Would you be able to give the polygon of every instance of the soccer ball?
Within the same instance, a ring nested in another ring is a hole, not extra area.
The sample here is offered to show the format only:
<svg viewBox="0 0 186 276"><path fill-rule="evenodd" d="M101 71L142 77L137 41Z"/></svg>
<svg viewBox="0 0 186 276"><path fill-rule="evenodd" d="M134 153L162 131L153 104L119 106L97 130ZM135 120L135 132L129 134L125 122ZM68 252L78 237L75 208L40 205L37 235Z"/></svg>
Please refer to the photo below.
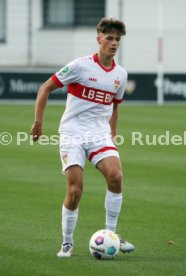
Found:
<svg viewBox="0 0 186 276"><path fill-rule="evenodd" d="M107 230L103 229L105 230L100 230L93 234L89 242L89 248L91 255L97 258L98 259L111 259L119 253L120 245L120 241L118 236L113 232L109 230Z"/></svg>

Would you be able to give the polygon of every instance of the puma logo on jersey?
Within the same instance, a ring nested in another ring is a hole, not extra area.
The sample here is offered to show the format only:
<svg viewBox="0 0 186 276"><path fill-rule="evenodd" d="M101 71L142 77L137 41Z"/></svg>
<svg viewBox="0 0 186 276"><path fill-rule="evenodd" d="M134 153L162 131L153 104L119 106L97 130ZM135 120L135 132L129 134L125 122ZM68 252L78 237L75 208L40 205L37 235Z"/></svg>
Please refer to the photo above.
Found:
<svg viewBox="0 0 186 276"><path fill-rule="evenodd" d="M90 77L89 80L95 82L97 82L97 79L95 78Z"/></svg>

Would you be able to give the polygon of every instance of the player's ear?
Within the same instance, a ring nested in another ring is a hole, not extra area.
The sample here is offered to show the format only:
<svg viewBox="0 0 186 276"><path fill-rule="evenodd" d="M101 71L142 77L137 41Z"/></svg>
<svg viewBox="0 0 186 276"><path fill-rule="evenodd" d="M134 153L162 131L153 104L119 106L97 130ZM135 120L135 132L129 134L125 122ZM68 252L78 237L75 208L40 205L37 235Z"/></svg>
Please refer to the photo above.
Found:
<svg viewBox="0 0 186 276"><path fill-rule="evenodd" d="M100 44L100 36L98 34L97 39L98 44Z"/></svg>

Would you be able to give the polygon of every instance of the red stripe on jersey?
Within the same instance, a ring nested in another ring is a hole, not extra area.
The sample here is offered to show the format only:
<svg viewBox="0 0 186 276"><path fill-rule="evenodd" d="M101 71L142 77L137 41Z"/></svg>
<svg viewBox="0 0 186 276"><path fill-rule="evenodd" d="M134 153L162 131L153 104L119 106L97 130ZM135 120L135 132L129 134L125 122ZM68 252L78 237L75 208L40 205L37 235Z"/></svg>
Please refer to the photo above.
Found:
<svg viewBox="0 0 186 276"><path fill-rule="evenodd" d="M72 84L69 84L68 87L68 93L69 93L79 98L89 101L106 105L110 105L113 101L115 94L115 93L110 92L102 90L98 90L94 88L84 86L80 84L76 83Z"/></svg>
<svg viewBox="0 0 186 276"><path fill-rule="evenodd" d="M113 150L117 151L118 150L114 147L112 147L106 146L108 147L104 147L94 152L90 153L89 158L88 158L90 162L92 160L94 156L100 153L102 153L109 150Z"/></svg>
<svg viewBox="0 0 186 276"><path fill-rule="evenodd" d="M62 88L64 85L60 82L55 74L53 76L52 74L52 79L59 88Z"/></svg>
<svg viewBox="0 0 186 276"><path fill-rule="evenodd" d="M94 54L93 56L94 62L98 63L98 64L104 71L108 72L112 71L115 67L116 65L114 60L113 60L111 68L109 68L109 69L104 67L99 61L98 56L98 54Z"/></svg>
<svg viewBox="0 0 186 276"><path fill-rule="evenodd" d="M115 103L119 103L117 104L122 103L122 99L113 99L114 104Z"/></svg>

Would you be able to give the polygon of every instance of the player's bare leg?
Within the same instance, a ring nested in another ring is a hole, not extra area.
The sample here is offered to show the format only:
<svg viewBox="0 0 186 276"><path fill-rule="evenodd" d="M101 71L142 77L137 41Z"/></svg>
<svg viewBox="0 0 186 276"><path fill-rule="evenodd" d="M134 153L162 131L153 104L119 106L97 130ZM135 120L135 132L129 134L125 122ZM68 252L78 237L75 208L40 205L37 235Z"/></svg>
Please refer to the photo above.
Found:
<svg viewBox="0 0 186 276"><path fill-rule="evenodd" d="M105 177L108 187L108 189L106 193L105 201L106 217L106 228L114 232L116 231L117 222L121 208L122 202L122 169L120 159L116 157L112 156L104 159L97 164L97 167ZM132 244L120 238L120 250L124 253L133 251L135 248Z"/></svg>
<svg viewBox="0 0 186 276"><path fill-rule="evenodd" d="M97 167L101 172L104 176L106 180L108 186L108 190L111 192L115 193L119 193L118 194L122 192L122 169L120 159L114 156L110 156L105 158L99 162L98 161Z"/></svg>
<svg viewBox="0 0 186 276"><path fill-rule="evenodd" d="M72 252L73 248L73 235L76 225L78 217L78 207L80 199L82 194L83 188L83 172L81 167L77 166L72 166L67 169L65 173L67 181L67 192L62 209L62 230L63 240L61 248L57 255L59 257L71 257Z"/></svg>
<svg viewBox="0 0 186 276"><path fill-rule="evenodd" d="M73 211L74 210L77 208L82 194L83 188L83 171L81 167L76 165L68 168L65 172L65 174L67 182L67 191L66 196L64 202L65 207Z"/></svg>

